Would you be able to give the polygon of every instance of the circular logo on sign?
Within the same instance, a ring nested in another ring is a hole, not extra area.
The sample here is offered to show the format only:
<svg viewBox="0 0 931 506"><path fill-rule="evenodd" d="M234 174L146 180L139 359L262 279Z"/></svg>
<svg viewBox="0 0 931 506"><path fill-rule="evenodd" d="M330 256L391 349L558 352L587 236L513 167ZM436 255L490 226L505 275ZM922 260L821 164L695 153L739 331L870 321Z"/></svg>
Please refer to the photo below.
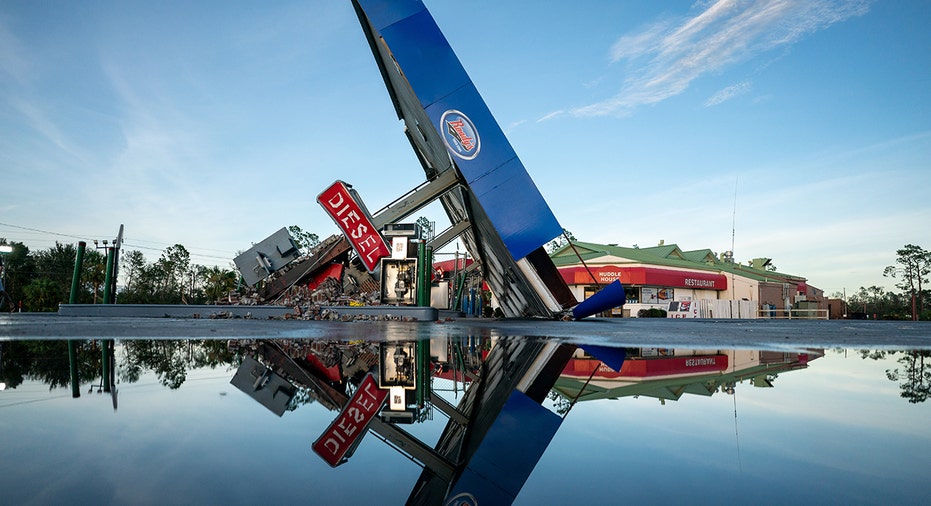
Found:
<svg viewBox="0 0 931 506"><path fill-rule="evenodd" d="M478 155L480 148L480 139L477 131L470 119L460 111L454 110L449 110L443 113L440 122L442 136L445 144L456 156L465 160L472 160Z"/></svg>
<svg viewBox="0 0 931 506"><path fill-rule="evenodd" d="M446 501L446 506L476 506L478 503L473 495L467 492L462 492L451 498Z"/></svg>

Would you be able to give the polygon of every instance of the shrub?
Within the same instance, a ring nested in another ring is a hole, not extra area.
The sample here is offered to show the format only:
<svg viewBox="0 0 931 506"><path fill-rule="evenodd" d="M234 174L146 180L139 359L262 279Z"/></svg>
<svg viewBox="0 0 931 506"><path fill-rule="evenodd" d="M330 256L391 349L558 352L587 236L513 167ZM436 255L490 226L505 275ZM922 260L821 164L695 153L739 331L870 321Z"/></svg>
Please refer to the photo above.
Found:
<svg viewBox="0 0 931 506"><path fill-rule="evenodd" d="M637 316L641 318L666 318L667 314L666 310L655 308L651 308L649 309L642 309L638 311Z"/></svg>

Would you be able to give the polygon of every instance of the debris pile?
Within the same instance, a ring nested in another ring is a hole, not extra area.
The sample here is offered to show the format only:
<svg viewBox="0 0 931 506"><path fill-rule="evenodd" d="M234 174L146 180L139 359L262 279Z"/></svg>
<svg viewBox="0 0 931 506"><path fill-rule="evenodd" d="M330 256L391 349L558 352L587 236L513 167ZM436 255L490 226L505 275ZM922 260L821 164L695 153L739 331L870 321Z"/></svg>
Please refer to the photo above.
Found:
<svg viewBox="0 0 931 506"><path fill-rule="evenodd" d="M352 322L357 321L386 321L409 322L419 321L416 317L386 313L372 314L342 313L332 307L314 304L304 306L298 305L293 306L293 310L278 316L268 316L267 319L278 320L328 321ZM209 319L255 319L250 311L243 315L229 311L220 311L210 313ZM195 314L193 318L201 318L200 314Z"/></svg>

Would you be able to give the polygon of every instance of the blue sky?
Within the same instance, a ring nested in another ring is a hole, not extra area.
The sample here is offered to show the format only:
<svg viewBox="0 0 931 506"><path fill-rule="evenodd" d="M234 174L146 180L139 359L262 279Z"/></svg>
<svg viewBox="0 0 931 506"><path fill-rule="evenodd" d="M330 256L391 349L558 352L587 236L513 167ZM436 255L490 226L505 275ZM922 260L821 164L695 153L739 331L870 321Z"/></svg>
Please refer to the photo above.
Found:
<svg viewBox="0 0 931 506"><path fill-rule="evenodd" d="M732 2L476 2L425 2L561 223L580 240L643 247L663 241L688 249L734 250L737 261L769 256L780 271L803 276L828 293L870 285L893 286L881 271L895 261L895 250L910 242L931 250L931 57L931 4L924 1L783 0ZM285 225L298 225L323 237L338 231L314 198L337 178L354 185L373 212L423 181L423 173L403 134L349 0L313 2L1 2L0 11L0 236L40 250L59 242L112 238L124 223L127 247L157 257L161 249L180 242L199 264L228 266L233 256ZM445 216L432 206L423 213L445 229Z"/></svg>

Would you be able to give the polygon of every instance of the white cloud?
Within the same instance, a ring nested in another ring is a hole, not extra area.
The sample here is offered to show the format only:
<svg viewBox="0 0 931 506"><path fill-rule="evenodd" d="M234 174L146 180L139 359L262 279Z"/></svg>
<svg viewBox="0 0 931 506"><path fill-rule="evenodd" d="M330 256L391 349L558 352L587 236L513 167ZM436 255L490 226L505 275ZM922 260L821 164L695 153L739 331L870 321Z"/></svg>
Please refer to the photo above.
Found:
<svg viewBox="0 0 931 506"><path fill-rule="evenodd" d="M705 102L705 106L709 107L718 105L733 98L744 94L751 89L751 83L748 81L744 81L739 83L729 86L719 91L713 95Z"/></svg>
<svg viewBox="0 0 931 506"><path fill-rule="evenodd" d="M658 22L642 30L641 32L623 36L615 42L610 51L612 64L613 63L623 59L636 59L656 52L658 48L656 40L662 38L663 34L669 29L668 23L662 22Z"/></svg>
<svg viewBox="0 0 931 506"><path fill-rule="evenodd" d="M15 82L21 85L25 85L31 78L32 72L29 54L25 47L7 25L4 19L0 16L0 75L5 74L12 78Z"/></svg>
<svg viewBox="0 0 931 506"><path fill-rule="evenodd" d="M512 132L518 127L527 122L525 121L527 120L519 120L511 123L505 128L505 132L506 134L510 134Z"/></svg>
<svg viewBox="0 0 931 506"><path fill-rule="evenodd" d="M635 33L624 35L612 47L610 53L612 62L628 61L627 78L622 84L620 91L612 97L571 111L576 116L591 116L626 113L639 106L653 104L683 92L696 79L708 73L719 72L731 65L751 59L762 53L793 44L805 36L852 17L863 15L868 11L870 0L762 0L742 2L734 0L718 0L694 16L679 20L661 20ZM725 100L735 95L718 95ZM729 92L741 91L738 87Z"/></svg>
<svg viewBox="0 0 931 506"><path fill-rule="evenodd" d="M567 111L563 110L558 110L549 113L536 120L536 123L541 123L562 115Z"/></svg>
<svg viewBox="0 0 931 506"><path fill-rule="evenodd" d="M71 146L72 143L55 122L39 107L35 103L15 98L10 99L12 108L18 113L23 120L23 124L29 126L43 138L58 148L72 155L78 156L78 150Z"/></svg>

